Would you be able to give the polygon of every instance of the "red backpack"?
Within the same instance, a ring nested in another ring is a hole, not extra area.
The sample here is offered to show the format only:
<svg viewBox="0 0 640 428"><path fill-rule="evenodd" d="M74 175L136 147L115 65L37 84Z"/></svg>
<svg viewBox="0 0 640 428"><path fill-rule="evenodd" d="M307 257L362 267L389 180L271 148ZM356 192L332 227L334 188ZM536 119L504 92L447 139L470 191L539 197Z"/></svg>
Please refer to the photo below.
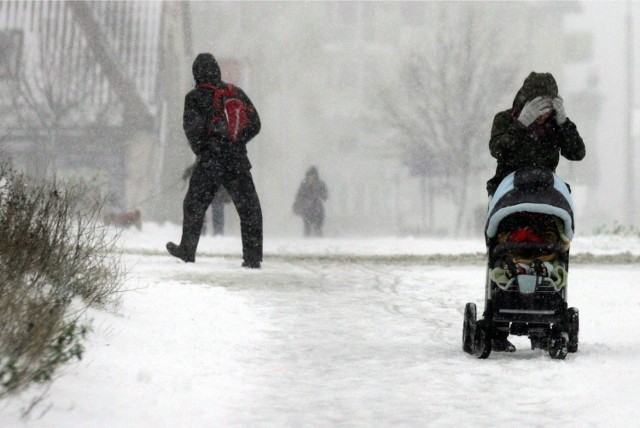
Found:
<svg viewBox="0 0 640 428"><path fill-rule="evenodd" d="M201 84L197 87L212 90L213 94L212 99L214 112L209 129L209 135L212 135L215 131L221 129L228 139L233 142L239 141L245 129L252 124L249 116L254 110L252 107L244 103L238 96L236 88L231 84L227 84L227 88L220 88L213 85L205 84Z"/></svg>

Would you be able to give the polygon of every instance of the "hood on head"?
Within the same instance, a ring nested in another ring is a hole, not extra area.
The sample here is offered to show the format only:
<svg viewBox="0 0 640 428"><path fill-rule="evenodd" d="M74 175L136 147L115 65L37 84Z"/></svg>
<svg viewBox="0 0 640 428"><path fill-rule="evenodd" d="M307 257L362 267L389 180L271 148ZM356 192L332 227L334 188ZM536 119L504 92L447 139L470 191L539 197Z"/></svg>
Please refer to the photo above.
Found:
<svg viewBox="0 0 640 428"><path fill-rule="evenodd" d="M307 170L306 175L307 176L318 176L318 171L317 167L313 166L312 166Z"/></svg>
<svg viewBox="0 0 640 428"><path fill-rule="evenodd" d="M523 85L515 97L513 104L513 109L516 110L521 111L525 104L527 102L539 96L549 96L553 98L558 97L558 88L555 80L551 73L541 73L531 72L524 81Z"/></svg>
<svg viewBox="0 0 640 428"><path fill-rule="evenodd" d="M219 66L212 54L208 53L200 53L194 61L192 68L193 74L196 84L207 83L217 83L221 81L221 74Z"/></svg>

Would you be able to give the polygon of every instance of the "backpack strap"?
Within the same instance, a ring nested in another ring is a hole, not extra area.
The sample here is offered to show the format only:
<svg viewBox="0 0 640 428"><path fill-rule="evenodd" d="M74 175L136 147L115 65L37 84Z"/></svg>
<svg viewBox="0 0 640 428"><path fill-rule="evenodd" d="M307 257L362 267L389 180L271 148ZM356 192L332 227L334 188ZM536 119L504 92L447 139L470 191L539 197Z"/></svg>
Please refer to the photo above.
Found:
<svg viewBox="0 0 640 428"><path fill-rule="evenodd" d="M211 136L214 128L217 123L224 119L224 114L223 97L227 96L229 89L230 84L228 84L226 89L218 87L218 86L206 83L201 83L197 85L198 90L199 89L211 90L212 94L213 115L210 122L211 126L207 130L208 135Z"/></svg>
<svg viewBox="0 0 640 428"><path fill-rule="evenodd" d="M237 96L237 92L235 87L233 84L229 83L227 83L227 87L226 91L224 95L227 96L231 97L235 97Z"/></svg>
<svg viewBox="0 0 640 428"><path fill-rule="evenodd" d="M197 84L197 88L211 90L212 92L212 100L215 112L220 112L223 108L223 98L228 97L236 97L237 93L236 89L233 84L227 83L227 88L221 88L217 86L210 84L205 83Z"/></svg>

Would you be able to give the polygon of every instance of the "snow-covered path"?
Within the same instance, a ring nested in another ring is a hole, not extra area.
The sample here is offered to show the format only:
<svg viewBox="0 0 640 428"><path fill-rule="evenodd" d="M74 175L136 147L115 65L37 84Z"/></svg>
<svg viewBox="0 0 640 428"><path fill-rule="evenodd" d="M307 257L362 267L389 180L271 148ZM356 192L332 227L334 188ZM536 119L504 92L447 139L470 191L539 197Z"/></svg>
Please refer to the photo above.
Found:
<svg viewBox="0 0 640 428"><path fill-rule="evenodd" d="M0 406L0 426L162 426L532 426L555 425L584 426L630 426L640 418L639 376L640 338L635 330L640 324L639 270L634 265L614 266L573 265L571 272L569 302L581 310L581 350L564 361L551 360L544 352L528 350L528 340L516 337L517 354L492 354L488 360L478 360L461 352L462 309L468 300L482 306L484 272L481 266L423 266L407 263L342 262L298 259L267 261L261 271L240 270L238 258L201 257L195 265L186 265L164 256L127 255L133 281L118 315L93 311L94 329L84 360L70 367L51 387L47 396L25 422L17 414L28 401L28 394Z"/></svg>

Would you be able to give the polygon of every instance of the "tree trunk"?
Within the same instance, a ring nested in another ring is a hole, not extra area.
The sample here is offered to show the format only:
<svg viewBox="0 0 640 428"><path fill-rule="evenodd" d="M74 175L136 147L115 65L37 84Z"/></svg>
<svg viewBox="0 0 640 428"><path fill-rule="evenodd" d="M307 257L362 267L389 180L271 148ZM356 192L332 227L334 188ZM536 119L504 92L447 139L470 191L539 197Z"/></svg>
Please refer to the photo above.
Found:
<svg viewBox="0 0 640 428"><path fill-rule="evenodd" d="M427 206L428 214L428 222L429 230L432 234L434 231L434 223L435 225L434 216L434 198L435 192L434 188L435 186L433 177L430 177L428 184L428 208Z"/></svg>
<svg viewBox="0 0 640 428"><path fill-rule="evenodd" d="M426 234L428 229L427 218L427 179L426 175L420 175L420 185L421 217L420 234Z"/></svg>
<svg viewBox="0 0 640 428"><path fill-rule="evenodd" d="M46 164L46 168L43 176L55 176L57 173L57 164L56 160L57 156L57 130L55 124L49 132L48 146L45 150L47 156L45 160Z"/></svg>
<svg viewBox="0 0 640 428"><path fill-rule="evenodd" d="M467 168L462 168L460 175L460 186L457 193L457 211L455 227L455 234L460 235L462 231L462 227L463 221L465 217L467 201L468 185L469 174Z"/></svg>

